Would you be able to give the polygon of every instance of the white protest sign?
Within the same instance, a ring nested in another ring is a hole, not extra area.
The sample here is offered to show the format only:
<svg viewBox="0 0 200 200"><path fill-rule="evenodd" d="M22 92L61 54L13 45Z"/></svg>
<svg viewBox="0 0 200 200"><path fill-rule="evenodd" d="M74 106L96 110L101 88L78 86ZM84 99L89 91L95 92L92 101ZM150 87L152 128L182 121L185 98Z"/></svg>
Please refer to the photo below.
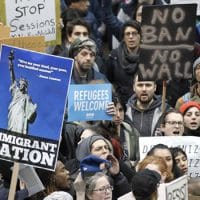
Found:
<svg viewBox="0 0 200 200"><path fill-rule="evenodd" d="M187 175L186 175L174 180L169 183L160 184L159 188L158 189L158 200L172 200L176 199L183 200L188 200L188 184Z"/></svg>
<svg viewBox="0 0 200 200"><path fill-rule="evenodd" d="M196 3L197 5L197 15L200 15L200 1L198 0L170 0L170 4L189 4Z"/></svg>
<svg viewBox="0 0 200 200"><path fill-rule="evenodd" d="M146 155L147 153L154 145L159 144L164 144L168 146L169 147L180 147L186 152L188 159L188 175L191 177L195 177L200 176L200 139L199 137L189 136L161 136L159 137L141 137L140 136L139 141L140 159L142 160Z"/></svg>
<svg viewBox="0 0 200 200"><path fill-rule="evenodd" d="M14 37L19 36L45 36L45 41L52 41L56 40L56 1L54 0L6 0L5 3L6 23L11 29L10 36Z"/></svg>

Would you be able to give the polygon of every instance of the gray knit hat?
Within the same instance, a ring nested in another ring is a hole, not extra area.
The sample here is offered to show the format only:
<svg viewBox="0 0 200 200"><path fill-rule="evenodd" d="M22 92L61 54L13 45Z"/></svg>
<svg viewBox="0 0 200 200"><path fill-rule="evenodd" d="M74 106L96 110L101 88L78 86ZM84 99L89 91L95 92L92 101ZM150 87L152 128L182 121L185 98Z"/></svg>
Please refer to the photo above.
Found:
<svg viewBox="0 0 200 200"><path fill-rule="evenodd" d="M200 57L199 57L194 61L193 66L193 77L196 78L195 75L195 71L198 64L199 66L200 62Z"/></svg>
<svg viewBox="0 0 200 200"><path fill-rule="evenodd" d="M88 49L94 53L96 55L97 48L95 42L91 39L90 38L82 40L78 38L71 44L69 51L69 57L74 58L74 56L75 56L84 48Z"/></svg>
<svg viewBox="0 0 200 200"><path fill-rule="evenodd" d="M98 140L104 140L108 145L110 148L110 145L107 139L100 135L93 135L91 136L90 136L82 140L78 145L76 151L76 158L80 161L87 156L89 156L91 153L91 147L94 142ZM112 152L112 149L111 150Z"/></svg>

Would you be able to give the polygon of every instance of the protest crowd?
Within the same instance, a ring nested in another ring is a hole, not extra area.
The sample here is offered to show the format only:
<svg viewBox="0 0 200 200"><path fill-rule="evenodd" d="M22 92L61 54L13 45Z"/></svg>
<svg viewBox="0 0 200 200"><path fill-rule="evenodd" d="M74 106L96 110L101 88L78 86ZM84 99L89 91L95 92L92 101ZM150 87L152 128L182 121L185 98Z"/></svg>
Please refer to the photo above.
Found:
<svg viewBox="0 0 200 200"><path fill-rule="evenodd" d="M164 138L164 136L172 138L182 138L192 136L196 141L200 135L200 16L195 14L194 39L191 61L191 71L186 72L185 56L180 57L180 60L176 61L177 51L173 51L168 63L159 70L149 72L147 67L147 77L143 76L144 67L150 60L143 62L143 51L154 51L155 42L152 45L152 49L148 37L143 35L142 18L142 10L148 11L153 6L160 8L170 4L170 0L60 0L61 12L61 44L46 46L46 53L56 56L70 58L74 60L70 83L74 85L87 84L112 84L112 99L109 103L107 90L77 93L76 100L94 99L95 103L84 103L80 105L82 110L86 111L90 108L99 109L105 106L105 99L107 105L106 112L111 118L111 120L68 121L69 113L66 107L57 159L54 171L34 167L35 171L44 187L40 192L29 195L24 181L18 180L16 188L15 200L24 200L121 200L125 199L130 200L165 200L160 197L159 187L163 184L169 184L184 176L187 181L187 185L183 185L180 189L169 194L166 200L177 199L188 199L193 200L200 199L200 173L196 177L189 175L189 169L192 164L185 150L179 147L171 146L163 142L155 145L141 158L140 138L151 137L153 142L154 137ZM0 200L8 200L12 172L12 163L5 160L0 160ZM163 28L158 39L161 45L163 40L175 40L174 36L170 36L171 31ZM185 36L184 44L188 42L184 32L179 34L182 36L176 38L177 46L181 43L180 38ZM200 168L199 158L195 162L197 172ZM159 52L156 59L166 59ZM158 18L164 23L164 16L163 12ZM21 87L29 87L24 80ZM200 144L195 147L198 154L200 149ZM171 73L169 67L178 69ZM146 34L152 34L151 30L146 30ZM188 30L187 35L190 31L185 26L183 31ZM171 29L176 29L175 25L171 25ZM103 103L97 105L97 101ZM34 105L35 109L40 106Z"/></svg>

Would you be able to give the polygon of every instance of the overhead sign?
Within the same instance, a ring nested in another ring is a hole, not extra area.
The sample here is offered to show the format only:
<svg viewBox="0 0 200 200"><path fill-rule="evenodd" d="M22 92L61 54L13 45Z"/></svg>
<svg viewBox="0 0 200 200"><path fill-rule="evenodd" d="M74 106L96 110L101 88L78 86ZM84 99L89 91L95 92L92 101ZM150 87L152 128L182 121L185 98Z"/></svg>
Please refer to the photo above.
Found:
<svg viewBox="0 0 200 200"><path fill-rule="evenodd" d="M139 77L144 80L160 80L183 79L188 79L192 78L192 71L193 55L195 35L196 11L196 4L189 4L185 5L174 5L152 6L144 6L142 13L142 39L139 63Z"/></svg>
<svg viewBox="0 0 200 200"><path fill-rule="evenodd" d="M197 14L199 17L200 13L200 1L198 0L170 0L170 4L194 4L192 3L197 4Z"/></svg>
<svg viewBox="0 0 200 200"><path fill-rule="evenodd" d="M50 42L52 43L59 42L60 38L60 29L59 22L60 18L59 9L59 0L1 0L0 3L1 11L0 15L2 22L11 28L10 35L11 37L26 36L44 36L46 42Z"/></svg>
<svg viewBox="0 0 200 200"><path fill-rule="evenodd" d="M6 26L0 25L0 38L5 38L9 37L10 33L10 27Z"/></svg>
<svg viewBox="0 0 200 200"><path fill-rule="evenodd" d="M140 137L139 139L139 143L140 159L143 159L146 155L147 153L154 145L159 144L164 144L168 146L169 147L180 147L186 152L188 159L188 175L191 177L196 177L200 176L200 139L199 137L189 136L161 136L159 137Z"/></svg>
<svg viewBox="0 0 200 200"><path fill-rule="evenodd" d="M57 158L60 137L62 129L67 98L68 87L71 80L71 74L73 63L73 59L64 58L14 47L10 46L2 45L0 65L0 136L0 158L7 160L19 162L31 165L50 169L54 169Z"/></svg>
<svg viewBox="0 0 200 200"><path fill-rule="evenodd" d="M44 52L45 50L45 45L44 36L31 36L27 37L9 37L0 39L0 43L1 45L4 44L13 46L30 50L32 50L40 52Z"/></svg>
<svg viewBox="0 0 200 200"><path fill-rule="evenodd" d="M111 120L112 116L107 114L106 111L107 106L112 100L111 84L71 84L70 86L68 100L68 121L84 121L105 120Z"/></svg>

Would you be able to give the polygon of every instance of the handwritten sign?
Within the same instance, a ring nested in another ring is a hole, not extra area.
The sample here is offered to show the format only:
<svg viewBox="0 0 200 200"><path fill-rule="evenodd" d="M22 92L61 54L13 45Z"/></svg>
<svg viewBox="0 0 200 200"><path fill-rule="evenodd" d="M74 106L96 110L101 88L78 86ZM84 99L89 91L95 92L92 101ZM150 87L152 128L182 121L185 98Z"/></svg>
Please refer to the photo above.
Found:
<svg viewBox="0 0 200 200"><path fill-rule="evenodd" d="M199 17L200 13L200 1L198 0L170 0L170 4L187 4L196 3L197 5L197 14Z"/></svg>
<svg viewBox="0 0 200 200"><path fill-rule="evenodd" d="M171 183L166 183L160 184L159 188L158 189L158 200L172 200L177 199L184 200L188 200L188 178L186 174L185 176L183 176L170 182Z"/></svg>
<svg viewBox="0 0 200 200"><path fill-rule="evenodd" d="M59 22L59 0L1 0L0 4L6 11L0 14L2 19L5 19L4 23L11 28L10 36L14 37L23 36L45 36L45 42L51 42L55 41L60 38L60 32L57 25ZM5 14L7 16L2 16Z"/></svg>
<svg viewBox="0 0 200 200"><path fill-rule="evenodd" d="M186 152L188 159L188 175L191 177L196 177L200 176L200 139L199 137L189 136L162 136L158 137L140 137L139 139L140 159L143 159L146 155L147 153L154 145L159 144L164 144L168 146L169 147L176 147L176 146L180 147Z"/></svg>
<svg viewBox="0 0 200 200"><path fill-rule="evenodd" d="M40 52L44 52L45 50L45 45L44 36L32 36L28 37L16 37L4 38L0 39L0 44L12 45L13 46L30 50L32 50Z"/></svg>
<svg viewBox="0 0 200 200"><path fill-rule="evenodd" d="M144 6L142 14L142 40L140 58L139 70L140 78L144 80L168 80L177 78L190 79L192 76L192 70L193 54L195 34L196 6L196 4L188 4L186 5L176 5L154 6Z"/></svg>
<svg viewBox="0 0 200 200"><path fill-rule="evenodd" d="M81 85L75 84L71 84L70 86L68 100L68 121L84 121L105 120L111 120L112 117L110 115L106 114L106 110L108 103L112 101L111 98L111 84L86 84L88 85L80 84Z"/></svg>

